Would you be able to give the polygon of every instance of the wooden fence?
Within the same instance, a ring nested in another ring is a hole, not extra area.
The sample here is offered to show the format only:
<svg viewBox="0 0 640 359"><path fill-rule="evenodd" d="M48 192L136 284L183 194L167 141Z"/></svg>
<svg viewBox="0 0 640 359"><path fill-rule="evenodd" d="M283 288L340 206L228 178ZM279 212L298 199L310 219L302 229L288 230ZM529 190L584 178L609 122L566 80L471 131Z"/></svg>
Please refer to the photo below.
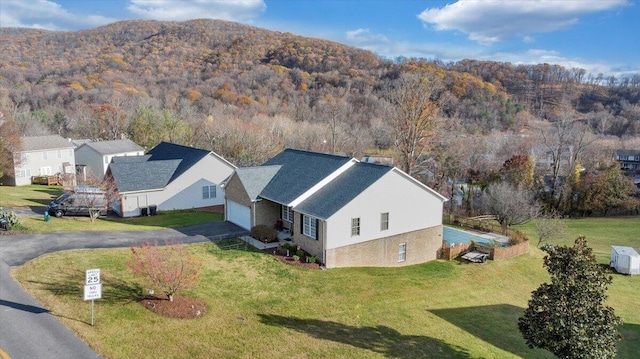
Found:
<svg viewBox="0 0 640 359"><path fill-rule="evenodd" d="M37 184L51 186L55 185L59 185L61 184L58 176L32 176L31 179L32 184Z"/></svg>
<svg viewBox="0 0 640 359"><path fill-rule="evenodd" d="M498 223L493 220L486 220L462 217L457 215L448 213L443 213L443 223L455 225L460 227L467 228L486 232L499 233L511 237L515 236L517 231L509 228L504 228Z"/></svg>

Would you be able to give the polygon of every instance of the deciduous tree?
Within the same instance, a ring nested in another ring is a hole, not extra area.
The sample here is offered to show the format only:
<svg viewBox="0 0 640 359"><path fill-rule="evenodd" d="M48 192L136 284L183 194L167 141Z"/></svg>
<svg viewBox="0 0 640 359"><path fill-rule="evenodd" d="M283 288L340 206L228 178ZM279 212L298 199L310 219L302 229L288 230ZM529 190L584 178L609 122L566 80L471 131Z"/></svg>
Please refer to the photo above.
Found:
<svg viewBox="0 0 640 359"><path fill-rule="evenodd" d="M537 216L538 210L538 206L534 201L530 192L522 188L516 187L507 182L491 183L486 189L482 199L484 210L487 214L495 215L503 230L510 226L525 223Z"/></svg>
<svg viewBox="0 0 640 359"><path fill-rule="evenodd" d="M542 243L550 240L559 239L563 238L566 232L567 228L566 224L560 214L554 211L540 215L535 224L535 231L538 236L538 241L537 245L539 248Z"/></svg>
<svg viewBox="0 0 640 359"><path fill-rule="evenodd" d="M145 276L151 286L163 292L168 297L169 301L173 301L174 295L179 291L190 287L198 282L202 263L200 259L187 253L186 246L179 243L172 243L168 242L163 246L159 246L157 242L154 245L149 242L137 247L131 247L132 259L126 264L133 272Z"/></svg>
<svg viewBox="0 0 640 359"><path fill-rule="evenodd" d="M567 359L612 358L616 357L616 344L621 338L617 327L623 323L614 313L613 308L603 305L607 298L606 291L612 280L597 262L584 236L577 238L573 247L561 246L546 246L542 249L548 253L544 260L544 264L551 277L551 283L545 283L534 291L524 314L518 321L518 327L529 347L546 349L558 357Z"/></svg>

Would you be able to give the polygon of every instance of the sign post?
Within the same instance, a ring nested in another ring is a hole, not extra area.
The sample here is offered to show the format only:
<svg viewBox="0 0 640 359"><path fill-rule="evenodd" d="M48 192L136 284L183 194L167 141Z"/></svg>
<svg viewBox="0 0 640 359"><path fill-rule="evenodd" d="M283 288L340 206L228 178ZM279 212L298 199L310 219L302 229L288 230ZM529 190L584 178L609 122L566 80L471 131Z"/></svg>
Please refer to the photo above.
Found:
<svg viewBox="0 0 640 359"><path fill-rule="evenodd" d="M84 301L91 300L91 325L94 326L94 299L101 299L102 287L100 280L100 269L91 269L86 271L86 279L84 289Z"/></svg>

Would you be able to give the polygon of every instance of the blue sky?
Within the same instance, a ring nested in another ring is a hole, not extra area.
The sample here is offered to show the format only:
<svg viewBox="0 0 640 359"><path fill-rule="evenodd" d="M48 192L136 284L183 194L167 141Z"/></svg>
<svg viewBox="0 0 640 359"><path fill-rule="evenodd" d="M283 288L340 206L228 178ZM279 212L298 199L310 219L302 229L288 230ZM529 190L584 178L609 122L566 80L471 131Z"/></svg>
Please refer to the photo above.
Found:
<svg viewBox="0 0 640 359"><path fill-rule="evenodd" d="M121 20L140 19L179 21L197 18L216 18L234 21L268 29L331 40L370 50L386 58L401 56L437 59L447 62L467 58L518 63L550 63L583 68L590 73L620 76L640 73L640 0L450 0L446 1L390 0L176 0L0 0L0 27L31 27L55 30L76 30L90 28Z"/></svg>

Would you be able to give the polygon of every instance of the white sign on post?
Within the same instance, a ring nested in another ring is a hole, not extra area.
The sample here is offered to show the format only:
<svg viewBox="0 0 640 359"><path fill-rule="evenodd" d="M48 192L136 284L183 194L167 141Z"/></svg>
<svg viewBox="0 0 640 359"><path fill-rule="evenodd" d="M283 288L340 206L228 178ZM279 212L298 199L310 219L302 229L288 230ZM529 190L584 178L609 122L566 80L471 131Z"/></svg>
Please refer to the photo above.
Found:
<svg viewBox="0 0 640 359"><path fill-rule="evenodd" d="M98 284L86 285L84 287L84 300L86 301L88 300L101 299L101 292L102 286L99 282Z"/></svg>
<svg viewBox="0 0 640 359"><path fill-rule="evenodd" d="M91 270L86 270L86 280L85 284L88 285L96 284L100 283L100 269L89 269Z"/></svg>

